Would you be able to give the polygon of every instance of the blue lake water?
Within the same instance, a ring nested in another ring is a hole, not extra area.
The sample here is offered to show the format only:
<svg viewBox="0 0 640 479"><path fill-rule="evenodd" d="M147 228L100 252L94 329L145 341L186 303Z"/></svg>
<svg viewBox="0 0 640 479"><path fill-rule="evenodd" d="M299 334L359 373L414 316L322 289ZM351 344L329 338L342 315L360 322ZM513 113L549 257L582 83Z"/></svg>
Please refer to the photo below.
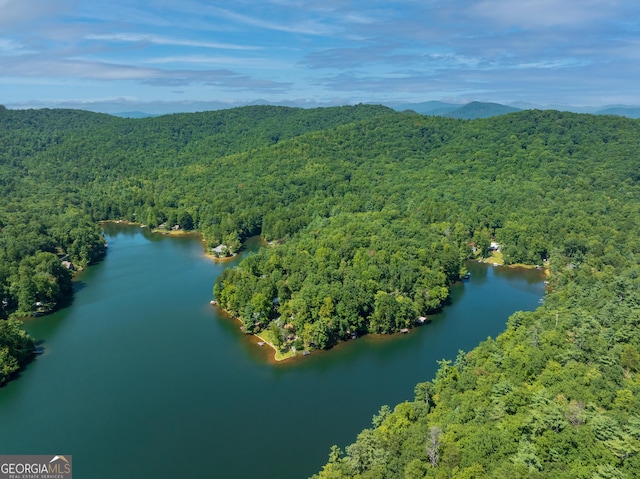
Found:
<svg viewBox="0 0 640 479"><path fill-rule="evenodd" d="M0 454L71 454L77 478L249 478L254 477L299 478L314 474L326 461L331 444L349 445L382 406L412 399L415 383L433 378L439 358L454 359L459 349L469 350L483 340L502 331L509 315L517 310L534 310L545 291L541 271L496 267L470 262L471 280L452 288L452 303L429 324L402 335L387 337L364 337L292 362L273 364L268 348L259 348L255 339L242 335L236 322L219 314L210 304L215 276L238 260L219 264L203 256L202 244L198 236L164 237L133 226L107 224L104 229L110 246L105 260L76 276L76 296L71 306L52 315L26 321L26 328L47 350L0 392Z"/></svg>

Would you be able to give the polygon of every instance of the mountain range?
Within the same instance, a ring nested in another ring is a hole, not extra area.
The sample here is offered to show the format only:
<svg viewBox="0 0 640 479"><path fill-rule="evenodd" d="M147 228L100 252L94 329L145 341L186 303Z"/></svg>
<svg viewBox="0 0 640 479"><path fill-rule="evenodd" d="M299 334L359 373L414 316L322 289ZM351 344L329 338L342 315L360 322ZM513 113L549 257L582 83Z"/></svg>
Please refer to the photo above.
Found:
<svg viewBox="0 0 640 479"><path fill-rule="evenodd" d="M302 100L271 102L261 99L249 102L192 101L168 102L159 101L139 102L123 99L116 99L107 101L93 102L64 102L53 105L42 102L7 104L10 109L62 108L77 109L109 114L127 118L142 118L175 113L187 113L220 110L243 106L260 105L288 106L306 108L337 106L333 104ZM544 105L524 102L516 102L508 104L474 101L467 103L455 103L439 101L427 101L412 103L398 103L382 102L383 105L390 107L397 111L411 110L420 114L432 116L440 116L459 119L470 119L487 118L523 110L553 110L602 115L617 115L635 119L640 118L640 106L628 105L580 106L553 104Z"/></svg>
<svg viewBox="0 0 640 479"><path fill-rule="evenodd" d="M433 116L442 116L451 118L466 119L488 118L518 111L531 109L567 111L578 113L588 113L602 115L611 115L622 116L636 119L640 117L640 107L624 105L611 105L603 107L578 107L562 105L540 105L525 103L519 103L508 105L498 103L474 101L466 104L457 104L438 101L429 101L420 103L408 103L396 105L388 105L398 111L412 110L418 113Z"/></svg>

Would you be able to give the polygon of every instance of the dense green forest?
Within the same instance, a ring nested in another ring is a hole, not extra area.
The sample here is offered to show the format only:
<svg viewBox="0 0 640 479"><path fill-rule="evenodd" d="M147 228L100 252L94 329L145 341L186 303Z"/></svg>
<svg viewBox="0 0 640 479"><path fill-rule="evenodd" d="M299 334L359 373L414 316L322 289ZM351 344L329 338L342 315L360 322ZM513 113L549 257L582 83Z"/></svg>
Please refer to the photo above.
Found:
<svg viewBox="0 0 640 479"><path fill-rule="evenodd" d="M383 107L362 105L310 110L275 107L254 107L135 120L70 110L0 111L0 314L6 318L53 309L71 294L71 273L62 261L81 268L100 258L105 247L96 222L121 219L158 227L200 230L210 247L222 244L234 247L257 233L273 244L223 272L213 288L219 305L241 319L247 332L269 331L280 347L328 347L343 339L368 332L387 333L410 327L446 302L449 286L465 272L464 262L477 251L486 255L491 240L500 242L505 263L547 264L551 271L548 294L537 312L513 315L504 334L458 356L454 362L443 361L435 379L417 386L415 401L384 408L344 452L334 447L320 477L535 477L631 478L639 468L640 422L638 399L640 359L639 174L640 122L623 118L544 111L524 111L488 119L468 121L399 113ZM5 322L0 351L9 376L25 359L21 353L32 347L15 322Z"/></svg>
<svg viewBox="0 0 640 479"><path fill-rule="evenodd" d="M0 310L0 318L27 316L52 311L70 299L72 270L85 267L103 256L106 246L97 221L110 219L137 221L152 226L181 224L183 229L200 228L211 241L239 244L239 239L260 232L259 225L249 225L245 216L234 218L233 210L225 206L224 191L216 196L217 204L208 203L210 191L224 175L223 170L213 172L203 190L189 182L199 168L209 167L228 155L267 146L303 133L347 123L390 112L386 107L356 107L308 110L287 108L261 107L195 114L173 115L145 120L127 120L106 115L70 110L39 110L17 111L0 108ZM2 365L7 377L31 358L11 346L24 336L13 326L6 331L14 339L0 340Z"/></svg>

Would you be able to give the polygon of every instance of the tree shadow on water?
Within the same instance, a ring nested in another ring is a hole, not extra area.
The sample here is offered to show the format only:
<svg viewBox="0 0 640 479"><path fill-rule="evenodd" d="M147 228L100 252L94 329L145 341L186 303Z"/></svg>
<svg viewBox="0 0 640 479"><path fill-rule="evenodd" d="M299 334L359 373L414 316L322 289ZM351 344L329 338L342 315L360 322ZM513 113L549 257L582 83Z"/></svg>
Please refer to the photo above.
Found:
<svg viewBox="0 0 640 479"><path fill-rule="evenodd" d="M82 281L74 281L73 286L73 291L74 295L81 291L89 285L86 282Z"/></svg>

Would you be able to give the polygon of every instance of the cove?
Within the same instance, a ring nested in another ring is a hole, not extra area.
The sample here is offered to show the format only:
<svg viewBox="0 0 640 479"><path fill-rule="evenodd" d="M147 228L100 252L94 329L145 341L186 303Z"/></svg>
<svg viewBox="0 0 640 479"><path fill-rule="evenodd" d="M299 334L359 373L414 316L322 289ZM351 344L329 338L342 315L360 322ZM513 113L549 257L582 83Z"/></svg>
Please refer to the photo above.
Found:
<svg viewBox="0 0 640 479"><path fill-rule="evenodd" d="M516 310L534 310L545 291L541 271L503 268L470 262L471 280L452 288L452 303L429 324L402 335L387 337L367 336L294 361L274 364L267 359L271 352L240 332L237 322L223 316L209 305L214 278L225 268L235 265L239 259L219 264L203 256L202 244L198 236L165 237L134 226L109 224L104 227L110 250L103 261L76 276L74 303L55 314L26 321L25 327L46 350L14 380L0 390L0 454L71 454L76 476L97 479L117 477L147 478L306 478L325 464L332 443L343 447L354 440L383 404L393 405L413 397L414 384L434 377L438 359L454 359L459 349L467 350L504 329L508 316ZM247 249L258 247L254 240Z"/></svg>

